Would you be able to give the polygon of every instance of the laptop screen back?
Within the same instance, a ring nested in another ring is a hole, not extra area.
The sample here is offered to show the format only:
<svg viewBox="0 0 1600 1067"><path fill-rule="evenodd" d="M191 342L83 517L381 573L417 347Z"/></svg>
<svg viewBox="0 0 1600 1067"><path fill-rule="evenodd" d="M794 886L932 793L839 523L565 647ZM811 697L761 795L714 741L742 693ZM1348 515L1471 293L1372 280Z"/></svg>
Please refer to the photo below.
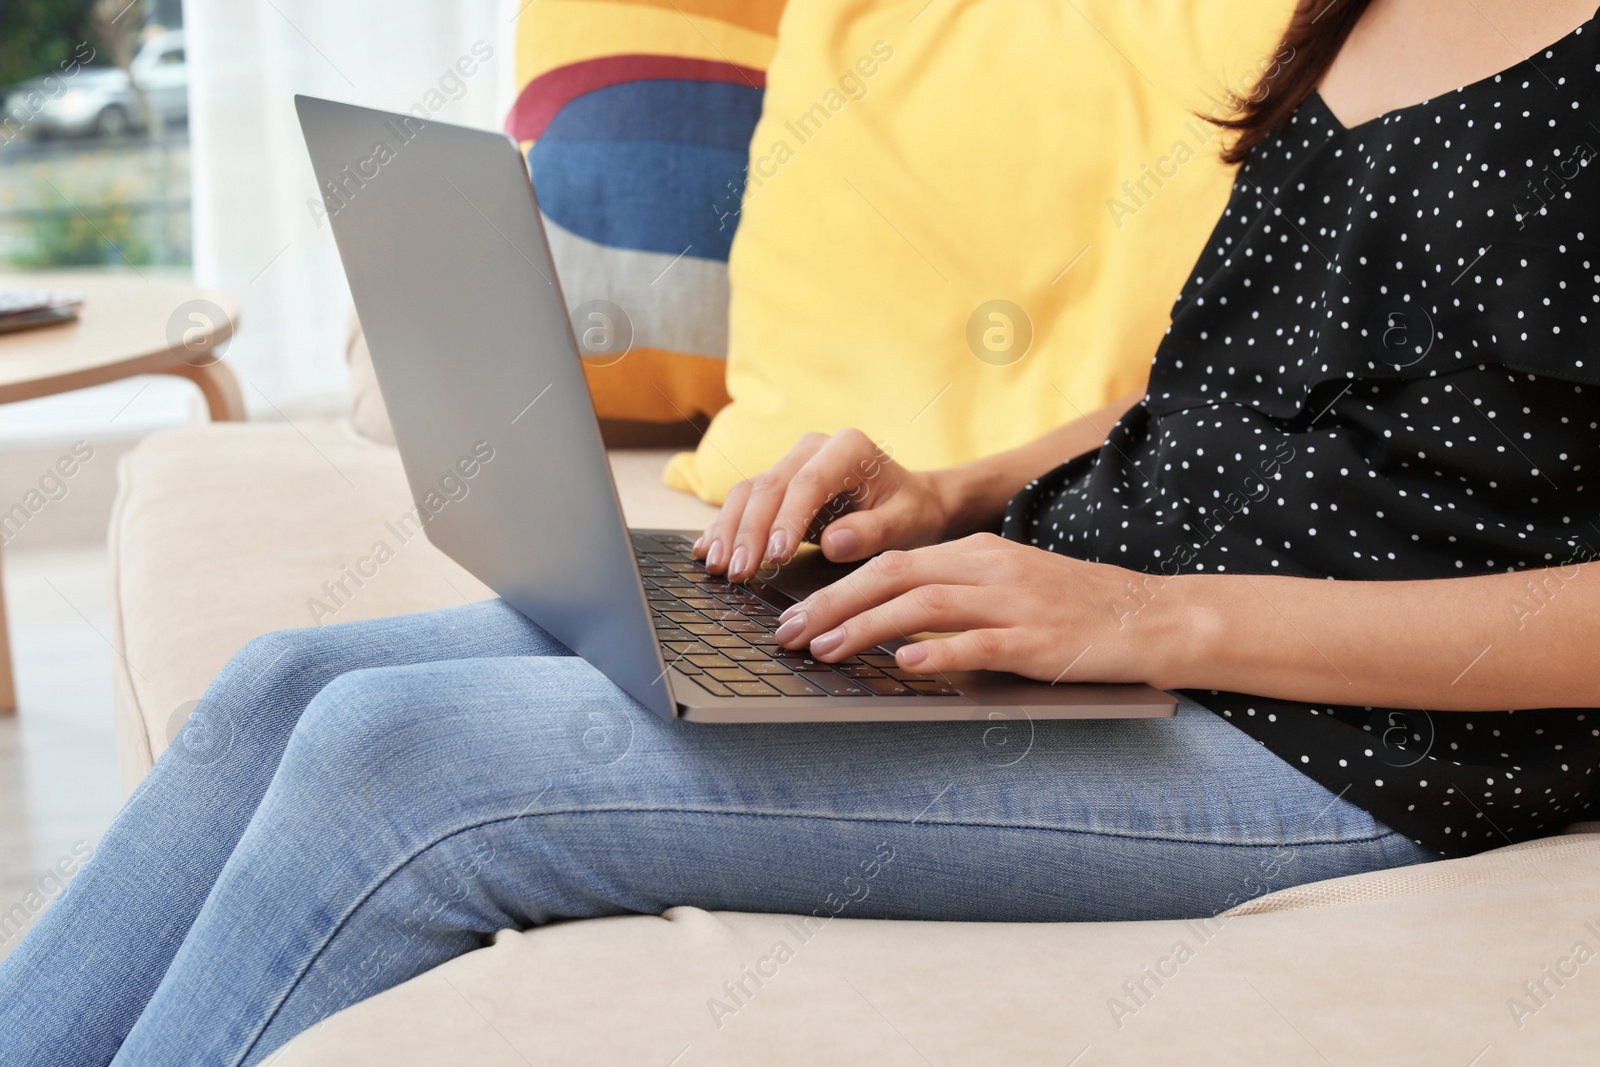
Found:
<svg viewBox="0 0 1600 1067"><path fill-rule="evenodd" d="M524 162L516 145L503 135L301 96L296 98L301 123L417 509L416 522L439 548L631 695L664 717L675 714L638 571Z"/></svg>

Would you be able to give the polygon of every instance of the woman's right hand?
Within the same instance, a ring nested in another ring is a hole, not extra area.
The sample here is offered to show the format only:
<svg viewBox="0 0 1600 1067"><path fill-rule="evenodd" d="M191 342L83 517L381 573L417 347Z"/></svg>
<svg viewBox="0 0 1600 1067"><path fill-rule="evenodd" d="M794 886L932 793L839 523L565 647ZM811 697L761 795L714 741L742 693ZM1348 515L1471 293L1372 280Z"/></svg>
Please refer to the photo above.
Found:
<svg viewBox="0 0 1600 1067"><path fill-rule="evenodd" d="M790 560L803 542L817 539L827 559L842 562L862 560L891 549L909 549L934 544L949 535L954 511L936 474L913 472L896 463L860 430L846 429L832 435L809 433L768 472L734 485L717 517L692 548L695 558L703 559L709 572L744 582L756 574L764 559L780 564Z"/></svg>

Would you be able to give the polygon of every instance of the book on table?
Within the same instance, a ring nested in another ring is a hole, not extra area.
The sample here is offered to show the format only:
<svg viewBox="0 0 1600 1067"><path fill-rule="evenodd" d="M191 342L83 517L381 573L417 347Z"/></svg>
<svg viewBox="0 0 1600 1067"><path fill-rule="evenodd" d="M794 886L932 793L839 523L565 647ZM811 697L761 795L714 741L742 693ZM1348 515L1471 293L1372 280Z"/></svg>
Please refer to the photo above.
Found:
<svg viewBox="0 0 1600 1067"><path fill-rule="evenodd" d="M73 290L0 288L0 333L5 333L75 321L83 301L83 293Z"/></svg>

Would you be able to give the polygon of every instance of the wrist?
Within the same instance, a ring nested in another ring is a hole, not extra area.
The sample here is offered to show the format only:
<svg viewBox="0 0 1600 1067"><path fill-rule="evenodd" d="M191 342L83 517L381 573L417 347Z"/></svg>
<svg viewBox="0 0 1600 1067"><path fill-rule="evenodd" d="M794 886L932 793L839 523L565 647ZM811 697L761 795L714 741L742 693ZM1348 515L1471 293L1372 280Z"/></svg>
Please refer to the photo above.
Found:
<svg viewBox="0 0 1600 1067"><path fill-rule="evenodd" d="M1163 579L1158 595L1151 600L1151 635L1144 649L1151 656L1148 683L1162 689L1189 688L1225 688L1226 664L1238 645L1240 634L1228 621L1235 616L1228 609L1225 584L1218 575L1183 575Z"/></svg>
<svg viewBox="0 0 1600 1067"><path fill-rule="evenodd" d="M1000 495L993 474L982 470L981 461L930 472L926 475L943 517L944 527L941 539L953 539L980 532L998 530L1011 494Z"/></svg>

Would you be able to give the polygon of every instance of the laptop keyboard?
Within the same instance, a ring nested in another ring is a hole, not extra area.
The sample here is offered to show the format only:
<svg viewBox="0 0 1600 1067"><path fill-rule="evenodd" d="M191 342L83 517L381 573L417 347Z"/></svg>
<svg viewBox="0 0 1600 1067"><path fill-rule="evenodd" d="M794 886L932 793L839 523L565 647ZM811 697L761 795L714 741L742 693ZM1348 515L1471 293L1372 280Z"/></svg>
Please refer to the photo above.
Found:
<svg viewBox="0 0 1600 1067"><path fill-rule="evenodd" d="M646 588L652 618L668 664L716 696L779 697L956 696L960 691L941 680L900 670L891 653L881 647L832 664L816 661L805 649L790 651L772 640L779 615L794 599L757 580L738 585L710 573L690 554L692 540L679 534L633 534L633 545Z"/></svg>

